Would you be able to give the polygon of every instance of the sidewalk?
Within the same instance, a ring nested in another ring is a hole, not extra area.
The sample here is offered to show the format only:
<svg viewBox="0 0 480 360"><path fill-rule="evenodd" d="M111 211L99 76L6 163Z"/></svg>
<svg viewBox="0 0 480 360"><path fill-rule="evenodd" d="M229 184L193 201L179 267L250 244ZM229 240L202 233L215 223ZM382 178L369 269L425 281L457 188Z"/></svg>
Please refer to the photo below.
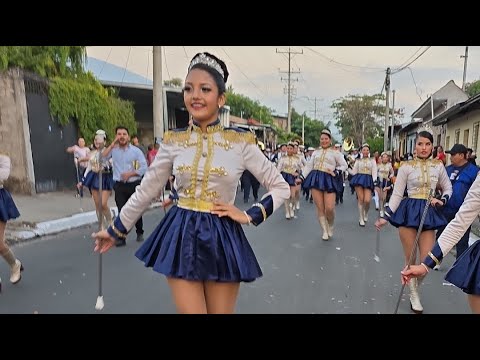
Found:
<svg viewBox="0 0 480 360"><path fill-rule="evenodd" d="M97 222L97 219L93 200L87 189L83 199L77 198L74 191L43 193L31 196L11 194L20 212L20 217L7 223L6 232L6 239L9 243L13 243L27 240L33 238L57 233ZM114 216L118 215L117 209L114 199L113 192L108 203ZM151 208L160 206L160 203L152 203ZM164 195L168 197L168 192Z"/></svg>

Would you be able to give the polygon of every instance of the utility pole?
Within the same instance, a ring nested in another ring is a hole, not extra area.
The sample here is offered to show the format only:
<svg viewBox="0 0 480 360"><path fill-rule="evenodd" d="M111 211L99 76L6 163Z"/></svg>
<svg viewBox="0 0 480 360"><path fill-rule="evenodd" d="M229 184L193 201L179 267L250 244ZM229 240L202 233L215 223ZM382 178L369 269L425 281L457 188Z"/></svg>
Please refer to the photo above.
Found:
<svg viewBox="0 0 480 360"><path fill-rule="evenodd" d="M387 151L388 147L388 126L390 122L389 115L389 107L390 87L390 68L387 68L386 73L385 85L386 93L386 108L385 113L386 111L385 118L384 141L384 151Z"/></svg>
<svg viewBox="0 0 480 360"><path fill-rule="evenodd" d="M394 151L393 142L394 129L395 121L395 90L392 90L392 114L390 138L390 150L393 157L393 149Z"/></svg>
<svg viewBox="0 0 480 360"><path fill-rule="evenodd" d="M153 46L153 114L154 136L155 142L159 142L163 137L164 132L163 109L163 94L162 71L162 59L161 55L162 47L160 46Z"/></svg>
<svg viewBox="0 0 480 360"><path fill-rule="evenodd" d="M315 96L314 101L314 119L317 120L317 100L324 100L322 99L317 99Z"/></svg>
<svg viewBox="0 0 480 360"><path fill-rule="evenodd" d="M302 142L303 146L305 144L304 137L304 130L305 118L304 120L305 115L303 113L302 118Z"/></svg>
<svg viewBox="0 0 480 360"><path fill-rule="evenodd" d="M276 48L276 52L282 54L288 54L288 71L284 71L280 73L288 73L288 77L289 78L285 79L281 78L282 81L287 79L288 85L287 84L288 102L288 107L287 128L287 132L290 133L291 131L291 116L292 108L291 110L292 97L293 87L291 84L292 81L291 76L292 73L299 73L299 71L295 72L291 70L291 62L292 54L303 54L303 49L302 52L293 52L289 46L288 51L279 51ZM295 80L298 81L298 79Z"/></svg>
<svg viewBox="0 0 480 360"><path fill-rule="evenodd" d="M467 66L468 52L468 46L466 46L465 49L465 55L459 57L464 58L464 66L463 77L462 90L465 91L466 79Z"/></svg>

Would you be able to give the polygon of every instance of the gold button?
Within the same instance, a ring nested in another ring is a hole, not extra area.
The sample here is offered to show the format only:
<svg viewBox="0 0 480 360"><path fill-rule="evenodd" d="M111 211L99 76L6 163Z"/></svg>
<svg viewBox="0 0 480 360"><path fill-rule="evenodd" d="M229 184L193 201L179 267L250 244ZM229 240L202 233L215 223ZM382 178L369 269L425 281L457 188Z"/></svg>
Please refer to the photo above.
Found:
<svg viewBox="0 0 480 360"><path fill-rule="evenodd" d="M206 140L208 139L207 135L203 135L203 139Z"/></svg>
<svg viewBox="0 0 480 360"><path fill-rule="evenodd" d="M202 155L202 157L207 157L207 153L205 152L203 152Z"/></svg>

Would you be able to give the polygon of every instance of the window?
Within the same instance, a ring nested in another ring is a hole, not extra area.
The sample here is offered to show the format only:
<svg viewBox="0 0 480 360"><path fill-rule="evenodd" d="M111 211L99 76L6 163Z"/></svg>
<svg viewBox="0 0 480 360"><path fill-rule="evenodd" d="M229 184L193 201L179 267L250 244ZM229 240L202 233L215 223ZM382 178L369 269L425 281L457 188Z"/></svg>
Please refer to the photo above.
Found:
<svg viewBox="0 0 480 360"><path fill-rule="evenodd" d="M472 142L472 147L473 151L477 152L477 148L479 133L479 128L480 122L476 122L478 123L474 123L473 127Z"/></svg>
<svg viewBox="0 0 480 360"><path fill-rule="evenodd" d="M450 148L450 136L447 136L446 139L445 149L449 150Z"/></svg>
<svg viewBox="0 0 480 360"><path fill-rule="evenodd" d="M456 129L455 131L455 135L454 144L458 144L459 142L460 133L460 129Z"/></svg>
<svg viewBox="0 0 480 360"><path fill-rule="evenodd" d="M468 149L469 135L469 129L465 129L467 130L464 130L463 142L463 146L464 144Z"/></svg>
<svg viewBox="0 0 480 360"><path fill-rule="evenodd" d="M439 146L441 145L441 134L438 134L437 137L437 141L436 145Z"/></svg>

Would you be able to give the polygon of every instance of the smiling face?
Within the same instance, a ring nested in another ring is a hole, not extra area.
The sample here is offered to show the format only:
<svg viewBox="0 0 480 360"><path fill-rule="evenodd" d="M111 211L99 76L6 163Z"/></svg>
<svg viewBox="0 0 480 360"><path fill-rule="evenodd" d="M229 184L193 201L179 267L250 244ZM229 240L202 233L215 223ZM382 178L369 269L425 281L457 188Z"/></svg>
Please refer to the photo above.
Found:
<svg viewBox="0 0 480 360"><path fill-rule="evenodd" d="M188 74L185 81L184 94L184 102L187 109L195 121L202 123L210 123L215 121L218 117L219 108L225 104L225 94L219 95L218 87L214 79L207 71L200 69L192 69Z"/></svg>
<svg viewBox="0 0 480 360"><path fill-rule="evenodd" d="M330 147L331 143L331 138L326 134L321 134L320 140L320 144L322 148L326 148Z"/></svg>
<svg viewBox="0 0 480 360"><path fill-rule="evenodd" d="M370 151L369 147L365 146L363 147L362 148L362 152L363 158L368 158L370 153Z"/></svg>

